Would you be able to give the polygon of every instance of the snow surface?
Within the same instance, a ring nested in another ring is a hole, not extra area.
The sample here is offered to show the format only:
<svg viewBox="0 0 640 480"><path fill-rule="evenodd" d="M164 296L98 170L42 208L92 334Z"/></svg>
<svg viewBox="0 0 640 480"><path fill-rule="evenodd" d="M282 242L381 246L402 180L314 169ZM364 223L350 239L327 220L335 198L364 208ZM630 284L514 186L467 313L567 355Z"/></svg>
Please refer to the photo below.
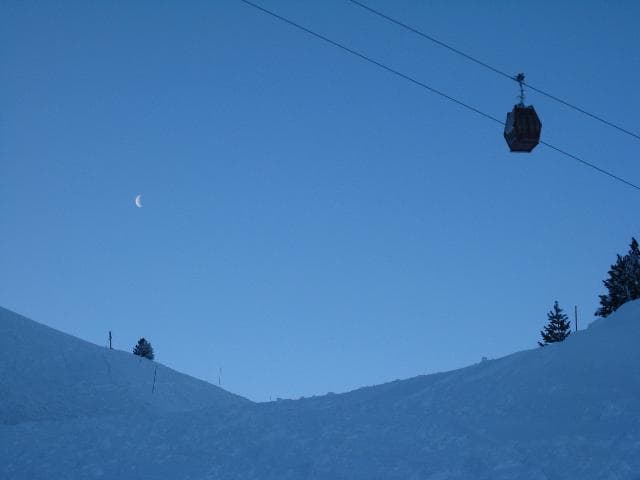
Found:
<svg viewBox="0 0 640 480"><path fill-rule="evenodd" d="M100 347L50 328L0 307L0 424L20 424L27 421L61 420L79 417L99 417L110 414L133 415L144 412L161 413L175 411L185 411L212 406L226 406L249 403L246 399L229 393L220 388L172 370L162 365L126 352ZM155 389L152 383L156 375Z"/></svg>
<svg viewBox="0 0 640 480"><path fill-rule="evenodd" d="M130 479L427 479L492 479L611 479L640 480L640 302L634 302L556 345L521 352L454 371L412 378L338 395L256 404L147 360L97 347L0 308L0 479L91 478ZM159 367L155 393L151 393L154 366Z"/></svg>

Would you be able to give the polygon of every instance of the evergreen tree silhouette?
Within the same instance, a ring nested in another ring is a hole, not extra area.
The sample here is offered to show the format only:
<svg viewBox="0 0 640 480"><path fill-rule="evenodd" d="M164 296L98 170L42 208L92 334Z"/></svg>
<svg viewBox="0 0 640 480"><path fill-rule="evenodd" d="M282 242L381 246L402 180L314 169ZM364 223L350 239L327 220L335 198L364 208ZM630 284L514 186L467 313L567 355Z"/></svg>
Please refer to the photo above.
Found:
<svg viewBox="0 0 640 480"><path fill-rule="evenodd" d="M560 342L566 339L570 335L571 325L566 314L564 314L557 301L555 301L553 308L547 315L548 317L548 323L540 333L544 342L538 342L539 346L544 346L550 343Z"/></svg>
<svg viewBox="0 0 640 480"><path fill-rule="evenodd" d="M133 350L133 354L152 360L154 359L154 352L152 347L150 343L144 337L139 339L138 343L135 346Z"/></svg>
<svg viewBox="0 0 640 480"><path fill-rule="evenodd" d="M608 278L602 282L607 289L607 294L600 296L600 301L601 307L595 312L596 316L606 317L615 311L626 302L640 298L640 249L638 243L635 238L632 238L628 254L624 256L617 255L617 259L616 264L612 265L608 273Z"/></svg>

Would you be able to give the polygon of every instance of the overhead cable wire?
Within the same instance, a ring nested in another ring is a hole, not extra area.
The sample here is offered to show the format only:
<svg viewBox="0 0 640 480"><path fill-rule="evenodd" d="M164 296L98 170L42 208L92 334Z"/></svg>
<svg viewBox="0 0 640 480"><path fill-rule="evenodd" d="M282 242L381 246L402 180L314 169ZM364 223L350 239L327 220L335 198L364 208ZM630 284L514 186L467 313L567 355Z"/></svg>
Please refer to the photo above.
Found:
<svg viewBox="0 0 640 480"><path fill-rule="evenodd" d="M417 85L475 112L480 115L504 125L502 121L473 107L430 86L412 77L385 65L369 57L309 29L248 0L238 0L257 9L324 41L351 54L360 58Z"/></svg>
<svg viewBox="0 0 640 480"><path fill-rule="evenodd" d="M501 125L505 126L503 121L447 94L428 85L421 81L388 66L342 44L314 31L253 2L249 0L239 0L239 1L268 15L307 33L380 68L440 96ZM628 181L581 158L546 142L540 142L540 143L597 171L640 191L640 186Z"/></svg>
<svg viewBox="0 0 640 480"><path fill-rule="evenodd" d="M418 35L465 58L499 75L507 78L515 81L515 77L452 46L438 39L394 18L387 15L357 0L348 0L352 3L384 19L393 23ZM640 135L612 122L558 97L550 93L523 81L523 85L536 92L568 107L575 110L634 138L640 141Z"/></svg>
<svg viewBox="0 0 640 480"><path fill-rule="evenodd" d="M584 160L577 156L544 141L539 141L539 143L548 147L558 152L583 164L595 170L612 178L625 184L638 190L640 190L640 186L637 185L627 180L597 166L596 165Z"/></svg>

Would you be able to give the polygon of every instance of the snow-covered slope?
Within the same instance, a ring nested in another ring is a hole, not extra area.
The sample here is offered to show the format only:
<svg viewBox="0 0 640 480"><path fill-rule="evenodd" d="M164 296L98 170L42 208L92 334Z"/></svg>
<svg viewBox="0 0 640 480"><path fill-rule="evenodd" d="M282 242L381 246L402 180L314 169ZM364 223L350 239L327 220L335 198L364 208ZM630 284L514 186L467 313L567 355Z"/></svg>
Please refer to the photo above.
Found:
<svg viewBox="0 0 640 480"><path fill-rule="evenodd" d="M42 325L0 307L0 424L16 424L31 420L58 420L66 418L122 414L133 415L141 411L164 412L190 410L211 406L220 407L247 403L245 399L231 394L217 387L172 370L162 365L125 352L100 347ZM153 387L154 374L157 382Z"/></svg>
<svg viewBox="0 0 640 480"><path fill-rule="evenodd" d="M611 317L598 321L561 344L522 352L455 371L389 383L344 394L263 404L235 401L227 407L214 406L196 410L176 409L160 412L145 411L134 416L121 403L125 413L108 417L92 414L88 400L84 417L60 418L0 426L0 477L21 479L60 478L213 479L475 479L594 479L640 480L640 302L625 305ZM2 372L3 388L11 388L15 377ZM34 380L20 379L22 386Z"/></svg>

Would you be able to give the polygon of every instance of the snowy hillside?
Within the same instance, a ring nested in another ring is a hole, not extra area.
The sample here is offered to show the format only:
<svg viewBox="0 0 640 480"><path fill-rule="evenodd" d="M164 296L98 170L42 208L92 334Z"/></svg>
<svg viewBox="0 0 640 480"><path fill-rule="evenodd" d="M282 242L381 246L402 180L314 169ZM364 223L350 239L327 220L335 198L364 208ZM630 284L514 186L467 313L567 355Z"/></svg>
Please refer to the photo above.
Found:
<svg viewBox="0 0 640 480"><path fill-rule="evenodd" d="M2 357L0 411L0 478L25 479L66 478L207 479L431 479L529 479L640 479L640 302L635 302L558 344L522 352L450 372L413 378L341 394L294 401L254 404L225 393L164 368L166 396L157 400L125 379L137 379L148 387L150 368L128 354L103 350L3 311L0 320ZM47 332L75 345L63 355L54 349L44 351L55 359L35 359L18 351L17 339L26 346ZM111 382L105 382L104 358L113 353ZM68 395L77 395L73 408L63 409ZM192 388L179 398L176 385ZM97 393L98 386L110 394L107 401ZM84 367L70 367L67 355ZM60 366L44 373L53 363ZM203 409L206 398L214 401Z"/></svg>
<svg viewBox="0 0 640 480"><path fill-rule="evenodd" d="M196 409L211 406L228 406L247 402L217 387L172 370L159 364L125 352L100 347L55 330L0 307L0 384L2 395L0 402L0 424L16 424L31 420L56 420L66 418L96 416L111 414L134 414L141 411L165 412ZM154 372L157 366L155 391L152 395Z"/></svg>

